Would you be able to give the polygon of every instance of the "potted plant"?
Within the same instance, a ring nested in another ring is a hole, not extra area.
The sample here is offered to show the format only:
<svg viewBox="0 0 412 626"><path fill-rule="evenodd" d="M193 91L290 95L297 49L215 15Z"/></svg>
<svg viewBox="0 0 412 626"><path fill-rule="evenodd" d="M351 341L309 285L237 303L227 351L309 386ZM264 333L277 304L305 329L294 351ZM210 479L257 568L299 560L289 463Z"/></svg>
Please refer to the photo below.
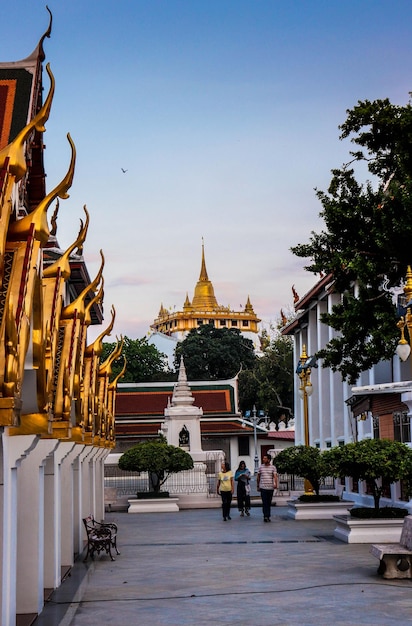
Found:
<svg viewBox="0 0 412 626"><path fill-rule="evenodd" d="M319 490L323 480L330 475L329 470L323 459L323 454L318 448L302 445L285 448L277 455L274 462L278 472L294 474L306 479L312 486L314 493L301 495L295 500L288 501L288 515L294 519L324 519L331 518L342 510L346 511L353 504L349 502L342 502L338 496L330 494L320 495Z"/></svg>
<svg viewBox="0 0 412 626"><path fill-rule="evenodd" d="M154 498L163 497L162 493L168 495L168 492L160 492L161 487L172 473L176 473L185 470L189 470L193 468L193 460L190 454L179 447L167 444L165 437L154 441L142 442L126 451L119 459L118 465L121 470L141 472L146 471L149 476L149 492L145 492L147 498L148 493L152 494ZM136 497L144 497L140 491Z"/></svg>
<svg viewBox="0 0 412 626"><path fill-rule="evenodd" d="M318 448L302 445L287 448L278 453L274 462L279 473L285 473L294 474L307 480L311 485L314 491L314 495L308 495L308 498L320 497L319 494L320 485L323 479L329 475L325 471L325 466L323 462L322 455Z"/></svg>
<svg viewBox="0 0 412 626"><path fill-rule="evenodd" d="M340 447L333 448L324 452L324 461L329 470L330 475L337 477L349 476L356 481L365 481L373 498L374 507L355 507L351 509L349 516L335 516L338 525L335 531L335 536L349 542L378 541L399 541L400 532L403 522L403 517L408 514L408 509L399 507L381 507L380 502L385 484L391 484L410 477L412 465L412 450L405 444L395 441L384 439L365 439L358 442L350 443ZM374 537L369 534L372 527ZM385 533L386 528L393 529Z"/></svg>

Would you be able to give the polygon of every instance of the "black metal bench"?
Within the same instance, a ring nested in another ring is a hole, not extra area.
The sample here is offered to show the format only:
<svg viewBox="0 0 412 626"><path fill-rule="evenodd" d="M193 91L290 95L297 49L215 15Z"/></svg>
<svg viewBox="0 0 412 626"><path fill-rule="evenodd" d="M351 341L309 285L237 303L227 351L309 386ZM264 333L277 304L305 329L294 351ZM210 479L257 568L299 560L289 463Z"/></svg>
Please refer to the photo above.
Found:
<svg viewBox="0 0 412 626"><path fill-rule="evenodd" d="M84 560L85 562L89 556L93 559L96 552L99 556L102 551L109 555L112 561L115 560L112 554L112 547L118 556L120 553L117 548L117 525L113 523L97 522L91 514L88 518L83 518L83 522L87 533L87 551Z"/></svg>

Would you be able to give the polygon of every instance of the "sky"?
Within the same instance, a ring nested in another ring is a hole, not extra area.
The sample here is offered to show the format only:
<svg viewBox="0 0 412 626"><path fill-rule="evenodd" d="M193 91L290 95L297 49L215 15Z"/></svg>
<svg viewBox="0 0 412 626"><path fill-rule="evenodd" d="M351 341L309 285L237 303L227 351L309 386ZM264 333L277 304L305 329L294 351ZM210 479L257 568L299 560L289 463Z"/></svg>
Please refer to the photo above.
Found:
<svg viewBox="0 0 412 626"><path fill-rule="evenodd" d="M43 45L57 84L44 141L48 192L65 176L71 155L66 135L70 132L77 150L76 172L69 199L60 203L57 237L63 250L76 238L85 205L90 213L90 228L83 253L92 279L98 271L101 248L105 256L105 325L109 324L111 305L117 310L113 336L145 337L161 306L180 311L187 294L191 300L200 271L202 239L205 246L206 266L219 304L238 310L244 307L248 296L265 329L279 320L281 310L290 311L293 303L292 284L302 297L318 279L304 270L305 260L292 255L291 246L307 242L311 232L322 229L321 208L314 189L327 190L332 169L350 160L351 141L339 141L339 127L358 100L388 98L395 104L406 105L412 86L412 2L406 0L76 0L47 0L53 15L52 35ZM45 2L37 0L14 0L0 42L0 61L18 61L30 54L49 25Z"/></svg>

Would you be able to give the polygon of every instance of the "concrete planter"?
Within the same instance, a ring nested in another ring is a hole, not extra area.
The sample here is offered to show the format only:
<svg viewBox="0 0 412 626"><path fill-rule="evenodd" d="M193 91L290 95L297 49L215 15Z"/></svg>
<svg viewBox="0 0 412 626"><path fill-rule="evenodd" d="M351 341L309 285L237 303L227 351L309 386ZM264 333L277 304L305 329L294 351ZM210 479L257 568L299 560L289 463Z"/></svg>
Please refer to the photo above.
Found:
<svg viewBox="0 0 412 626"><path fill-rule="evenodd" d="M167 498L134 499L128 499L129 504L128 513L145 513L154 512L158 513L165 512L179 512L178 498L172 498Z"/></svg>
<svg viewBox="0 0 412 626"><path fill-rule="evenodd" d="M290 500L286 503L288 504L287 516L293 519L300 520L331 519L336 515L339 515L345 513L353 507L354 502L350 501L324 502L316 502L312 503L308 502L301 502L297 500Z"/></svg>
<svg viewBox="0 0 412 626"><path fill-rule="evenodd" d="M336 526L334 530L334 537L347 543L399 543L404 519L359 519L344 515L337 515L332 517L336 521Z"/></svg>

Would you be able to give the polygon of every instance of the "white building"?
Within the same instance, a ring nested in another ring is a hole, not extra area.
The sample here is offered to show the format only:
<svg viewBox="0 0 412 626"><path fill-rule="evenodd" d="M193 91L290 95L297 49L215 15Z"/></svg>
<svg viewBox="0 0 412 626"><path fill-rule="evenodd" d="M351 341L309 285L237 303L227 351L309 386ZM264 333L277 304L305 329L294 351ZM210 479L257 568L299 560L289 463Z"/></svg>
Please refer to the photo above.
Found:
<svg viewBox="0 0 412 626"><path fill-rule="evenodd" d="M407 380L410 376L410 364L402 364L396 354L391 361L382 361L359 377L358 385L354 387L342 381L340 373L322 367L321 360L315 363L309 360L332 339L334 330L320 321L322 313L331 312L333 305L339 302L341 297L335 290L332 275L320 279L309 292L295 302L295 317L282 329L282 334L294 336L294 370L298 371L301 355L305 353L308 358L307 363L311 363L310 376L312 387L308 388L309 394L302 393L300 378L296 375L294 396L296 445L305 444L324 449L367 438L379 437L400 440L412 446L410 423L412 391L412 382ZM355 486L346 479L346 488L352 499L364 504L372 504L363 484ZM390 494L382 500L382 506L390 503L404 505L410 500L402 495L399 485L392 485Z"/></svg>

